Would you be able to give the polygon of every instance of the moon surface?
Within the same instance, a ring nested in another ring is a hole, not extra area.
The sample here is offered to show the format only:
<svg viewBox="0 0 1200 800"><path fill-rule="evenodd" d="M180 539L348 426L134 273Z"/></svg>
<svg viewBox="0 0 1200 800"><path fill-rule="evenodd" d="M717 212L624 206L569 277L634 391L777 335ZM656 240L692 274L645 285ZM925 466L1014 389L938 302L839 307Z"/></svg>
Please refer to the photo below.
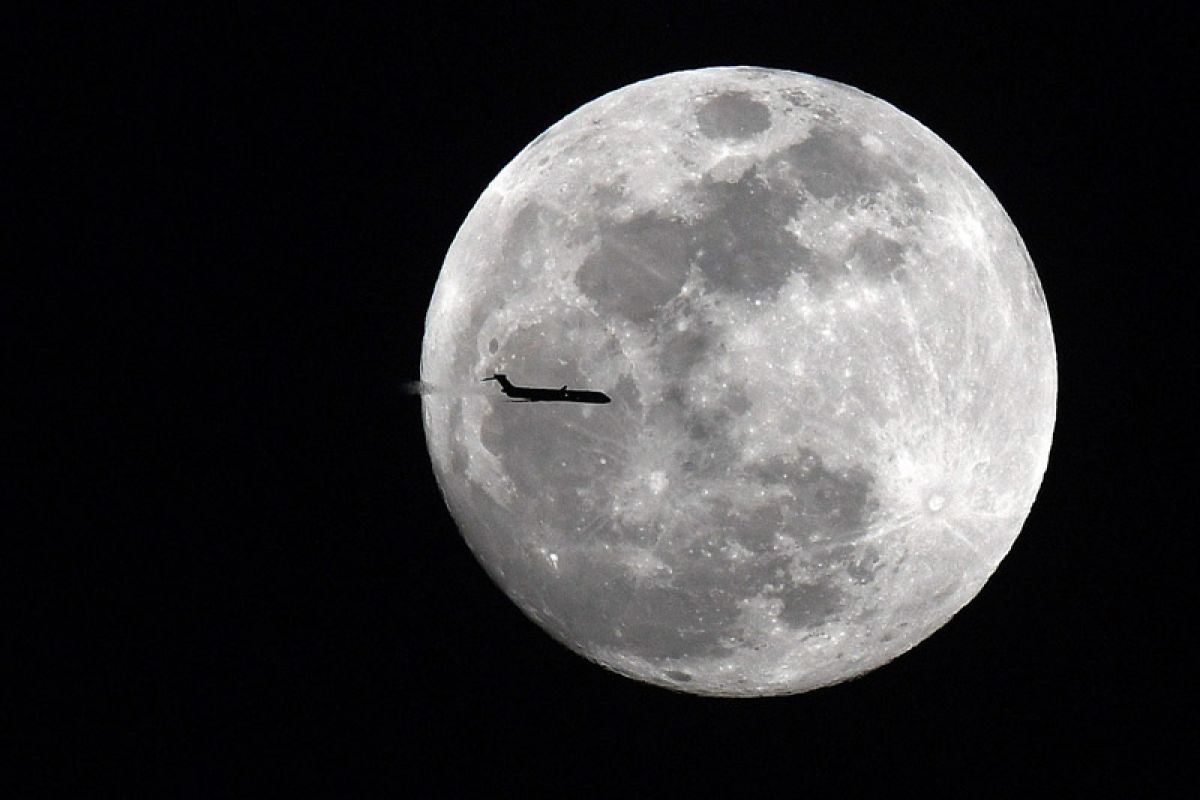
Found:
<svg viewBox="0 0 1200 800"><path fill-rule="evenodd" d="M465 540L492 578L527 615L571 649L623 675L681 691L724 696L788 695L845 680L882 665L927 638L975 596L1009 550L1029 513L1047 464L1055 417L1056 359L1050 320L1039 280L1017 230L985 184L945 142L897 108L849 86L796 72L751 68L714 68L668 74L622 88L577 109L533 141L491 182L467 217L448 252L427 314L421 380L440 389L423 395L424 428L437 480ZM476 387L495 371L522 385L599 390L613 397L612 404L509 403Z"/></svg>

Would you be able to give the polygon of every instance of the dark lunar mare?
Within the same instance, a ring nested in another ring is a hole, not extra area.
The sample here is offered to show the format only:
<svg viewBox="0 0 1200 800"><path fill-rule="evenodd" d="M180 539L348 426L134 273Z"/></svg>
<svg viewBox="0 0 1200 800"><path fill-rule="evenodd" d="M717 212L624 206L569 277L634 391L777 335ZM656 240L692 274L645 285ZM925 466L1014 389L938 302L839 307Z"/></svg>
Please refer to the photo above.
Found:
<svg viewBox="0 0 1200 800"><path fill-rule="evenodd" d="M666 508L677 497L696 497L700 487L736 462L738 447L729 437L727 420L700 412L682 401L669 401L644 410L631 383L614 389L614 416L605 408L585 419L572 411L499 406L484 415L482 445L500 460L520 499L510 507L499 506L478 487L455 501L456 512L480 522L462 526L485 564L502 572L501 585L563 641L584 643L591 648L618 647L650 660L724 656L743 639L738 624L744 599L758 596L783 600L782 620L801 629L818 625L844 608L845 596L833 581L860 581L870 576L869 563L855 561L850 543L864 532L874 508L869 474L860 469L833 471L811 450L759 465L752 477L767 489L784 488L783 497L757 506L743 499L711 497L695 515L712 526L702 531L673 529L660 519L644 529L627 528L610 515L611 496L579 490L585 486L614 487L622 476L628 451L639 433L625 423L646 415L648 429L672 432L665 438L679 443L684 473L661 501ZM787 574L791 556L776 549L775 533L787 534L828 562L829 581L797 584ZM661 541L680 543L658 552L671 574L636 575L619 559L624 545L655 551ZM704 337L681 337L670 363L682 378L704 354ZM538 526L563 534L554 567L534 548ZM532 325L510 341L525 354L545 337ZM752 555L734 558L734 543Z"/></svg>
<svg viewBox="0 0 1200 800"><path fill-rule="evenodd" d="M605 314L617 314L635 323L652 323L683 287L693 264L701 270L709 290L727 291L737 296L771 299L793 274L801 273L815 291L822 291L836 279L847 277L852 266L867 280L889 281L903 278L904 246L874 230L862 234L847 253L821 252L804 246L787 227L812 197L846 207L868 202L891 185L899 186L911 208L924 207L924 193L916 185L916 178L891 158L869 152L852 132L831 122L820 125L803 142L786 147L729 182L706 175L683 189L700 209L697 218L688 220L647 212L630 220L613 222L602 216L592 232L599 244L575 275L578 287ZM623 193L619 187L598 187L596 200L601 207ZM587 241L588 234L575 230L573 238Z"/></svg>

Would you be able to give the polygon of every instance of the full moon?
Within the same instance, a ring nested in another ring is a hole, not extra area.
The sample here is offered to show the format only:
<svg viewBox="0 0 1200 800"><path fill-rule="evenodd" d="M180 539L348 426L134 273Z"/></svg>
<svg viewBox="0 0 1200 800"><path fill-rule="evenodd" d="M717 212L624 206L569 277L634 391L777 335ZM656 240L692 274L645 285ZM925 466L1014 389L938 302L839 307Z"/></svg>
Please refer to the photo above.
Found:
<svg viewBox="0 0 1200 800"><path fill-rule="evenodd" d="M487 572L526 615L571 649L625 676L699 695L754 696L798 693L858 676L906 652L939 628L980 591L1020 533L1045 472L1055 419L1056 355L1045 297L1021 237L995 197L962 157L923 125L880 99L840 83L794 72L753 68L713 68L667 74L622 88L581 107L540 135L494 178L470 212L448 251L428 310L421 362L424 425L436 479L465 540ZM605 391L611 404L512 403L483 379L496 371L520 385Z"/></svg>

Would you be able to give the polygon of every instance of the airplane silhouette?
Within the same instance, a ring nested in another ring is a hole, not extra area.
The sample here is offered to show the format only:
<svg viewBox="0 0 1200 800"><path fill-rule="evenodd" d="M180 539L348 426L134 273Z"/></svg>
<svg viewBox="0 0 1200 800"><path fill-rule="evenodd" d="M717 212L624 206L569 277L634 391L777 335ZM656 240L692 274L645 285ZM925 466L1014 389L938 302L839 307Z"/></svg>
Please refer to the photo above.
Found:
<svg viewBox="0 0 1200 800"><path fill-rule="evenodd" d="M515 399L509 402L570 402L596 404L605 404L611 402L611 398L602 392L583 390L569 390L565 384L559 389L524 387L512 384L507 378L505 374L497 373L481 380L486 381L498 381L504 394Z"/></svg>

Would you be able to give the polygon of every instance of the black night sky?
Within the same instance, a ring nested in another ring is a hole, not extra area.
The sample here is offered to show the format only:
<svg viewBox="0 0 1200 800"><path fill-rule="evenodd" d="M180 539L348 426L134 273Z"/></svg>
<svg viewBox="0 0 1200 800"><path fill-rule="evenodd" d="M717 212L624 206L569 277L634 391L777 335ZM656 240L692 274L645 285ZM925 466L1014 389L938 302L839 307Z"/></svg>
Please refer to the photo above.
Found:
<svg viewBox="0 0 1200 800"><path fill-rule="evenodd" d="M1192 109L1196 16L1131 4L1122 12L962 12L960 3L772 11L732 2L674 12L610 4L429 13L293 3L273 11L63 13L17 28L14 162L30 188L14 199L32 255L11 261L12 341L31 347L34 367L13 374L22 411L8 419L15 481L7 656L19 672L7 685L5 747L41 793L6 796L272 796L295 784L300 796L460 797L475 784L492 796L678 796L717 791L880 796L884 791L1021 796L1036 788L1077 796L1170 796L1183 734L1195 724L1183 706L1193 625L1184 616L1186 505L1195 476L1193 402L1183 389L1194 329L1194 190L1182 116ZM1058 423L1049 471L1023 535L981 594L935 636L885 668L843 685L789 698L731 701L679 695L614 675L572 654L523 617L472 559L442 502L425 448L418 401L399 390L417 374L425 311L447 246L484 186L529 140L584 102L634 81L677 69L739 64L792 69L842 81L889 101L938 133L976 169L1012 216L1040 273L1055 327L1060 373Z"/></svg>

